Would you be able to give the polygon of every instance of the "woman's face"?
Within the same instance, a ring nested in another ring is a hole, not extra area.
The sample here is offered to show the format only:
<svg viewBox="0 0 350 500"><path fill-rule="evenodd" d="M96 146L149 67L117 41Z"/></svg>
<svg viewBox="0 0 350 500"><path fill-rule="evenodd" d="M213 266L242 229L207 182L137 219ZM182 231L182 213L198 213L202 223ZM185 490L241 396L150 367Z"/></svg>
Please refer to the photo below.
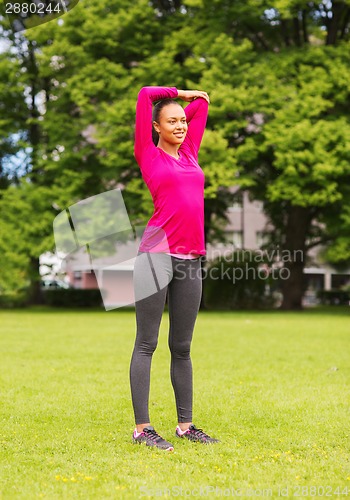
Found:
<svg viewBox="0 0 350 500"><path fill-rule="evenodd" d="M154 121L153 124L155 129L159 134L159 140L173 144L180 144L184 141L187 131L188 125L187 127L186 116L184 110L179 104L169 104L161 109L160 113L159 122Z"/></svg>

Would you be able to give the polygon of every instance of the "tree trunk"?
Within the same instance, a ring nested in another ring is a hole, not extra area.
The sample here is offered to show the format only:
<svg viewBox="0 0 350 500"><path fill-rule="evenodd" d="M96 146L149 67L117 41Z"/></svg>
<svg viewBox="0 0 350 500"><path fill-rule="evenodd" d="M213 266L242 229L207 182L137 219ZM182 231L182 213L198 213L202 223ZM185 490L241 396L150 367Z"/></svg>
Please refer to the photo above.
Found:
<svg viewBox="0 0 350 500"><path fill-rule="evenodd" d="M332 18L330 21L328 32L327 34L326 45L334 45L337 40L338 30L342 19L346 9L346 6L343 1L338 1L334 0L332 4Z"/></svg>
<svg viewBox="0 0 350 500"><path fill-rule="evenodd" d="M294 17L293 20L294 39L294 41L295 45L299 47L302 45L301 40L300 31L300 27L299 18L298 17Z"/></svg>
<svg viewBox="0 0 350 500"><path fill-rule="evenodd" d="M302 310L302 299L304 292L304 276L303 272L305 264L306 252L306 239L311 221L311 216L308 208L297 206L291 206L288 214L285 243L282 256L283 264L285 269L281 271L283 302L282 300L281 309L288 310Z"/></svg>
<svg viewBox="0 0 350 500"><path fill-rule="evenodd" d="M283 19L281 19L281 30L282 36L284 40L286 47L288 47L291 45L289 37L289 33L287 21Z"/></svg>
<svg viewBox="0 0 350 500"><path fill-rule="evenodd" d="M342 41L345 37L347 30L350 19L350 7L347 7L347 9L344 16L341 30L340 37L339 37Z"/></svg>
<svg viewBox="0 0 350 500"><path fill-rule="evenodd" d="M304 9L302 11L302 22L303 40L305 44L308 44L309 42L307 27L307 11L308 10Z"/></svg>
<svg viewBox="0 0 350 500"><path fill-rule="evenodd" d="M39 73L35 52L35 47L32 41L29 41L28 46L28 71L31 76L30 81L31 85L29 89L30 91L31 102L29 110L31 119L28 130L29 140L32 148L31 159L31 165L33 174L33 178L38 175L37 168L38 148L40 141L40 129L38 119L40 115L36 102L37 93L40 89L40 80L38 74Z"/></svg>

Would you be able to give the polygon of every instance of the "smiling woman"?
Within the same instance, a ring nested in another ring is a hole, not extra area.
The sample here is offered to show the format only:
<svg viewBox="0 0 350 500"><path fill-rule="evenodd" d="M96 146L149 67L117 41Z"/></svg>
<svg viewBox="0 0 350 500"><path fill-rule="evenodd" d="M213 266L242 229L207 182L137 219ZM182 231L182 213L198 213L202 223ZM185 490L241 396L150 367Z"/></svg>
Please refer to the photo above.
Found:
<svg viewBox="0 0 350 500"><path fill-rule="evenodd" d="M149 397L151 360L157 345L160 324L165 302L167 297L170 320L169 345L171 353L171 380L175 394L178 422L175 432L176 437L208 444L218 442L192 423L192 404L193 394L190 350L194 327L199 308L202 293L201 264L200 257L206 254L204 236L204 174L197 161L199 149L207 120L209 98L206 92L178 90L174 87L144 87L139 91L136 109L135 156L154 202L154 212L143 234L134 268L134 282L137 331L134 349L130 365L130 385L136 424L132 439L134 443L142 443L168 451L173 450L173 445L159 435L149 421ZM175 100L176 96L190 103L184 110ZM154 108L152 113L152 106L154 101L160 101ZM145 293L145 283L150 286Z"/></svg>
<svg viewBox="0 0 350 500"><path fill-rule="evenodd" d="M154 204L154 213L148 223L141 241L140 252L165 252L172 256L184 258L195 258L205 254L204 227L204 174L198 163L198 153L207 120L209 97L205 91L187 91L164 87L143 87L139 92L136 110L135 157L140 167L143 178L152 196ZM155 233L164 235L164 240L161 245L154 247ZM177 96L191 103L184 109L173 99ZM152 105L154 101L159 101L153 109Z"/></svg>

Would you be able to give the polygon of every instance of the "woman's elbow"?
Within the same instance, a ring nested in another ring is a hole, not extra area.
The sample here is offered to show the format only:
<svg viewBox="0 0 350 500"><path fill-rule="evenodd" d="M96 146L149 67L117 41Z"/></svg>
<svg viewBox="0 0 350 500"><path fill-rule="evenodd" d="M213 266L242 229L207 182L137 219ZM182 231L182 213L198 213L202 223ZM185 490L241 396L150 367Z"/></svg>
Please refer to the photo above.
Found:
<svg viewBox="0 0 350 500"><path fill-rule="evenodd" d="M140 97L141 95L141 97L145 95L146 97L149 93L150 86L149 88L149 86L145 86L141 88L138 93L138 97Z"/></svg>

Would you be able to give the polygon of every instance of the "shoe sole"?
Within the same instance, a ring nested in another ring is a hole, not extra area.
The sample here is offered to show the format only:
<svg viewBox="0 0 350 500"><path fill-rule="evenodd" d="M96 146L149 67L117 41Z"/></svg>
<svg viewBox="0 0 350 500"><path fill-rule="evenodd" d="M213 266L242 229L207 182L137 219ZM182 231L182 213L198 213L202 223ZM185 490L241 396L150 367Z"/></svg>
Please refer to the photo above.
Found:
<svg viewBox="0 0 350 500"><path fill-rule="evenodd" d="M180 439L184 439L188 441L193 443L198 442L202 443L203 444L217 444L221 442L219 441L214 442L206 441L194 440L186 438L185 436L181 436L176 433L175 432L175 436Z"/></svg>
<svg viewBox="0 0 350 500"><path fill-rule="evenodd" d="M173 451L174 449L173 445L167 448L163 448L157 447L155 444L154 446L148 445L147 444L145 441L138 441L133 438L132 440L133 444L138 444L140 445L145 444L143 445L147 446L151 448L155 448L158 449L162 451Z"/></svg>

